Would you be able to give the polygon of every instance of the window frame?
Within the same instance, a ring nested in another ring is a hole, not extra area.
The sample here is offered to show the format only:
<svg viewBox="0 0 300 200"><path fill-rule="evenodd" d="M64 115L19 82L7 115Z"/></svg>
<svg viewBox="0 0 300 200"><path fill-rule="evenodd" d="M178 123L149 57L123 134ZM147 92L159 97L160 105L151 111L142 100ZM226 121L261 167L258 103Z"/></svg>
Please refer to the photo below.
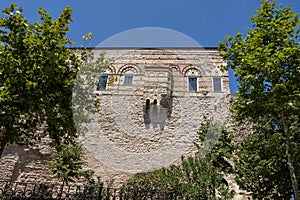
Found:
<svg viewBox="0 0 300 200"><path fill-rule="evenodd" d="M101 75L99 78L99 80L97 90L102 91L106 91L107 89L107 87L109 79L109 75L103 74L105 75ZM104 84L102 84L105 80L106 82L105 87ZM107 77L105 78L104 78L102 82L100 82L103 77Z"/></svg>
<svg viewBox="0 0 300 200"><path fill-rule="evenodd" d="M196 76L188 76L187 83L188 81L188 91L191 92L198 92L199 91L198 88L198 77ZM191 78L192 79L196 79L195 84L196 82L196 86L194 89L190 83Z"/></svg>
<svg viewBox="0 0 300 200"><path fill-rule="evenodd" d="M223 92L223 82L222 77L218 76L213 76L212 81L213 88L213 92L218 93ZM218 85L214 83L217 83L216 80L219 80L219 84ZM217 86L219 87L216 87Z"/></svg>
<svg viewBox="0 0 300 200"><path fill-rule="evenodd" d="M133 85L134 81L134 75L132 74L124 74L124 80L123 85ZM132 78L128 80L132 80L129 82L125 81L128 79L126 78L129 78L130 77Z"/></svg>

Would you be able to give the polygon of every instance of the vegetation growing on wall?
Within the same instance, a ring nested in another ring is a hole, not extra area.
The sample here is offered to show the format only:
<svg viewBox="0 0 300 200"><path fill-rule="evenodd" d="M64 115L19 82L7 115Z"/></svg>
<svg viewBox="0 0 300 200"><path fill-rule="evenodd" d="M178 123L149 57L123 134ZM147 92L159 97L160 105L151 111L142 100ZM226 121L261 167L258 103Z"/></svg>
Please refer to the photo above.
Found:
<svg viewBox="0 0 300 200"><path fill-rule="evenodd" d="M178 165L174 165L170 167L158 169L150 172L140 173L136 174L123 185L122 188L127 197L141 197L152 191L158 191L161 197L169 198L171 194L178 199L215 199L220 196L223 199L232 199L234 195L234 191L230 190L227 182L225 178L225 174L232 173L232 165L228 162L232 155L234 148L231 142L232 138L232 134L222 127L221 130L221 134L213 132L210 132L211 127L211 123L204 123L198 133L198 138L195 142L196 147L198 148L198 153L192 157L182 158L182 163ZM203 155L204 142L212 141L216 142L212 150L205 155ZM215 140L218 134L219 138ZM216 123L215 126L219 126Z"/></svg>
<svg viewBox="0 0 300 200"><path fill-rule="evenodd" d="M86 165L85 158L85 150L82 145L77 143L72 143L74 144L70 144L66 145L66 144L60 146L51 156L52 160L48 161L48 166L55 176L57 178L65 184L68 184L69 181L74 182L85 175L86 175L90 172L86 171L83 171L83 167Z"/></svg>

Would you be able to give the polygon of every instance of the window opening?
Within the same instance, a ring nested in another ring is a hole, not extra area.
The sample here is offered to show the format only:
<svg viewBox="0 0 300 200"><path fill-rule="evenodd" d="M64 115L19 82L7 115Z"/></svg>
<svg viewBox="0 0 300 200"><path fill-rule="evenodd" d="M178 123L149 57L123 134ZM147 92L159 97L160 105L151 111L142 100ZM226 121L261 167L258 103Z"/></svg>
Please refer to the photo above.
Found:
<svg viewBox="0 0 300 200"><path fill-rule="evenodd" d="M125 75L124 80L124 85L132 85L133 83L133 75Z"/></svg>
<svg viewBox="0 0 300 200"><path fill-rule="evenodd" d="M222 77L213 77L213 86L214 92L221 92L222 91L221 78Z"/></svg>
<svg viewBox="0 0 300 200"><path fill-rule="evenodd" d="M149 110L150 108L150 99L147 99L146 102L146 110Z"/></svg>
<svg viewBox="0 0 300 200"><path fill-rule="evenodd" d="M99 83L97 89L100 90L106 90L107 87L108 77L107 75L102 75L104 76L100 76L99 81Z"/></svg>
<svg viewBox="0 0 300 200"><path fill-rule="evenodd" d="M197 77L190 77L188 78L189 90L191 92L196 92L197 90Z"/></svg>

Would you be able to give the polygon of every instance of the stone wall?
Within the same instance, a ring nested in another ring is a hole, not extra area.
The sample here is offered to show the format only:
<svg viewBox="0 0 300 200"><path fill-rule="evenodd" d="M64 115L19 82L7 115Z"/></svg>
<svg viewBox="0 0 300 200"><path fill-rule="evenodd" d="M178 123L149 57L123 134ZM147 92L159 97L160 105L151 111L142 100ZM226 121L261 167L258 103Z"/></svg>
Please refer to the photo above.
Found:
<svg viewBox="0 0 300 200"><path fill-rule="evenodd" d="M48 181L46 182L52 181L53 177L52 173L48 170L46 166L46 162L50 159L50 156L52 152L48 145L48 140L43 139L40 144L30 148L25 146L9 145L5 148L2 154L0 161L0 180L20 181L37 182L35 181L41 182Z"/></svg>
<svg viewBox="0 0 300 200"><path fill-rule="evenodd" d="M228 110L228 103L231 99L229 88L229 82L228 73L220 70L221 66L226 65L215 48L206 49L201 48L139 49L105 49L107 59L113 59L112 63L103 74L109 77L114 77L114 81L107 84L104 90L95 91L92 95L99 100L100 104L97 112L89 114L92 120L88 125L89 131L79 139L88 151L88 168L92 169L105 180L114 179L119 183L129 178L132 174L178 163L182 155L192 155L195 149L192 143L201 124L207 119L211 118L222 123L233 127ZM0 179L25 181L32 180L51 180L52 176L45 166L51 152L46 145L32 149L12 145L7 147L2 154L0 162ZM220 78L221 91L215 91L214 84L214 78ZM133 84L125 84L125 75L133 76ZM189 78L196 78L193 86L189 85ZM97 56L104 49L93 49ZM196 87L194 91L190 91L192 87Z"/></svg>
<svg viewBox="0 0 300 200"><path fill-rule="evenodd" d="M220 70L221 66L225 64L216 49L187 49L114 49L106 50L106 57L115 59L102 75L117 77L115 81L108 84L104 90L94 92L100 103L99 111L91 116L92 121L89 125L90 131L84 135L81 139L93 159L92 165L103 165L111 171L127 174L139 172L170 165L179 162L182 155L191 155L195 149L192 143L200 126L206 119L213 118L223 123L229 118L228 107L228 102L230 98L228 74ZM219 77L221 81L221 91L214 91L213 82L213 77ZM196 91L190 91L189 77L197 77ZM124 84L125 75L133 75L133 84ZM115 175L111 174L111 178L119 179ZM94 51L100 53L101 49Z"/></svg>

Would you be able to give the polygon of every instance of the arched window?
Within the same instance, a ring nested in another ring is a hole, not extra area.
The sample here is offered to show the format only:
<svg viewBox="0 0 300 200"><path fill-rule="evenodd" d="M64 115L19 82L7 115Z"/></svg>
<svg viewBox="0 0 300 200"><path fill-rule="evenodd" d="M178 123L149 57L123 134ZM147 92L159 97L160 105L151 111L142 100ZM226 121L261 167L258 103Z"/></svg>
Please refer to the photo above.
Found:
<svg viewBox="0 0 300 200"><path fill-rule="evenodd" d="M138 73L139 72L139 68L137 66L129 64L123 66L119 69L119 73L122 74L121 81L123 81L123 85L133 85L134 81L134 75Z"/></svg>
<svg viewBox="0 0 300 200"><path fill-rule="evenodd" d="M188 87L190 92L197 92L198 90L198 77L190 76L188 78L188 85L189 85Z"/></svg>
<svg viewBox="0 0 300 200"><path fill-rule="evenodd" d="M115 73L115 68L112 66L108 66L110 67L106 67L104 72L103 73L99 78L99 81L97 86L97 90L101 90L103 91L107 90L108 80L109 82L109 77L110 75Z"/></svg>
<svg viewBox="0 0 300 200"><path fill-rule="evenodd" d="M146 110L149 110L150 108L150 99L147 99L146 102Z"/></svg>
<svg viewBox="0 0 300 200"><path fill-rule="evenodd" d="M99 79L99 84L98 82L97 90L106 90L108 81L108 75L101 75Z"/></svg>
<svg viewBox="0 0 300 200"><path fill-rule="evenodd" d="M212 77L213 87L213 91L216 92L222 92L223 82L222 78L222 74L220 70L218 69L214 69L212 72Z"/></svg>
<svg viewBox="0 0 300 200"><path fill-rule="evenodd" d="M198 69L194 68L190 68L185 71L185 76L187 77L188 91L191 92L195 92L199 91L199 87L198 82L199 84L199 78L201 74L200 73Z"/></svg>
<svg viewBox="0 0 300 200"><path fill-rule="evenodd" d="M124 76L124 85L132 85L133 83L134 74L129 71L130 72L126 72L126 74Z"/></svg>

